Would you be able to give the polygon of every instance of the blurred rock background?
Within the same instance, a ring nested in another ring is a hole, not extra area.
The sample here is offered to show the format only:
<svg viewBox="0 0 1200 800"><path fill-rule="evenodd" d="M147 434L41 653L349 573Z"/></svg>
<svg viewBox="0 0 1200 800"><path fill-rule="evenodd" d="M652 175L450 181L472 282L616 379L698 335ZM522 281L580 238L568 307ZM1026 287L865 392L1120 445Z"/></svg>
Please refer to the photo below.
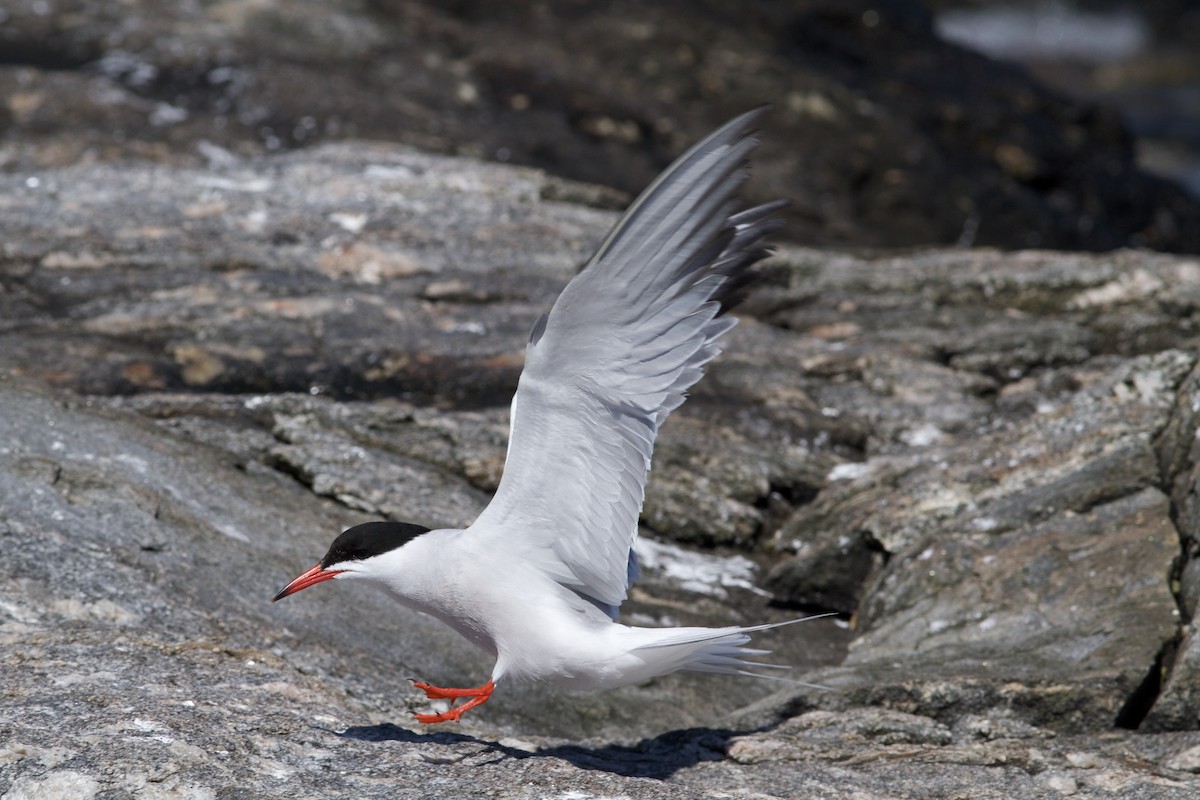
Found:
<svg viewBox="0 0 1200 800"><path fill-rule="evenodd" d="M1021 3L935 2L928 3L935 12L935 29L944 38L996 58L1020 63L1044 84L1073 97L1116 109L1136 140L1137 161L1143 169L1178 182L1194 196L1200 195L1200 9L1193 3L1165 0L1137 3L1103 0L1080 2L1048 0Z"/></svg>
<svg viewBox="0 0 1200 800"><path fill-rule="evenodd" d="M615 206L647 184L684 146L742 109L767 101L776 106L751 194L793 198L789 235L799 242L857 247L963 244L1103 250L1127 245L1187 253L1200 250L1195 197L1142 171L1131 130L1155 137L1140 160L1161 165L1170 146L1196 146L1195 14L1186 2L1103 8L1089 17L1083 7L1053 5L946 7L935 15L912 0L808 0L788 3L422 2L351 0L236 3L16 0L0 11L0 90L4 95L0 165L11 171L129 157L192 165L349 139L396 141L432 150L539 167L562 177L613 187ZM1036 73L956 47L945 40L968 42L988 54L1022 59Z"/></svg>

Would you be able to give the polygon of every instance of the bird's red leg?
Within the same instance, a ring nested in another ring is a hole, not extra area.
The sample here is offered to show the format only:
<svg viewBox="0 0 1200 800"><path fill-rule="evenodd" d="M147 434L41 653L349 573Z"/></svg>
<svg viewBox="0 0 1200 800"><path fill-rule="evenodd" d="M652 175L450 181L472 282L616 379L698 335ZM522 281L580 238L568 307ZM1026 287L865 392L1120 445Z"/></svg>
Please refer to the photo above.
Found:
<svg viewBox="0 0 1200 800"><path fill-rule="evenodd" d="M488 700L495 688L494 681L490 680L481 687L462 689L436 687L423 682L412 682L415 687L425 692L427 697L431 699L450 699L453 703L464 697L472 698L460 706L453 706L446 711L436 714L415 714L416 719L420 722L427 724L451 721L460 721L461 716L467 711L482 704Z"/></svg>
<svg viewBox="0 0 1200 800"><path fill-rule="evenodd" d="M427 683L418 681L412 681L414 687L425 692L427 697L431 699L456 699L464 697L473 697L485 691L490 692L491 681L481 687L460 689L456 688L445 688L433 686Z"/></svg>

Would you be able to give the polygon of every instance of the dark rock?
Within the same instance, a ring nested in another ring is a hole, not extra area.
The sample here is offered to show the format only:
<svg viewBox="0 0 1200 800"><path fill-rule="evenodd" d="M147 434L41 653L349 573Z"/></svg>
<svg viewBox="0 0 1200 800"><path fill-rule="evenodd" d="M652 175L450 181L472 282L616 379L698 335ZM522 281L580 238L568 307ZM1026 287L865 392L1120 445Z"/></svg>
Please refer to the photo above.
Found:
<svg viewBox="0 0 1200 800"><path fill-rule="evenodd" d="M1098 375L1068 403L963 443L959 453L936 446L919 455L879 458L853 477L832 484L801 517L818 521L812 532L817 542L848 535L871 535L891 557L862 597L858 620L860 630L844 667L814 680L838 687L836 694L805 693L806 702L837 705L876 702L894 692L903 709L952 721L970 708L975 714L1019 701L1024 719L1056 729L1111 725L1118 719L1164 648L1179 631L1178 609L1168 581L1181 547L1168 500L1161 490L1150 439L1169 422L1176 389L1195 362L1178 352L1134 359L1111 373ZM998 694L978 675L1005 676L1004 690ZM1110 587L1120 587L1109 605L1100 601ZM821 528L819 520L840 521L840 530ZM1073 703L1060 702L1066 686Z"/></svg>
<svg viewBox="0 0 1200 800"><path fill-rule="evenodd" d="M764 580L764 587L773 594L779 603L822 611L834 611L849 615L857 611L867 581L882 565L882 557L869 538L862 536L844 536L837 539L817 540L813 546L807 546L799 539L796 543L797 554L773 567ZM779 531L778 536L785 542L810 533L802 522L794 527L789 525Z"/></svg>
<svg viewBox="0 0 1200 800"><path fill-rule="evenodd" d="M1117 111L1137 138L1138 162L1149 172L1172 178L1200 198L1200 103L1196 103L1200 76L1200 54L1194 44L1200 40L1200 8L1187 0L1151 0L1133 5L1113 0L1077 0L1068 4L1029 3L983 4L969 0L926 0L926 5L939 12L935 24L942 36L996 58L1018 63L1040 81L1065 95L1100 103Z"/></svg>
<svg viewBox="0 0 1200 800"><path fill-rule="evenodd" d="M1020 69L941 41L923 7L914 1L816 0L783 4L706 3L701 6L633 3L356 2L223 4L58 0L49 14L43 0L12 0L0 25L0 94L10 99L1 112L0 165L25 173L82 160L148 158L171 163L222 165L234 158L342 139L377 139L540 167L558 175L637 192L684 146L737 112L764 101L775 104L753 190L756 197L792 196L789 235L800 242L860 246L968 243L1103 250L1124 246L1200 252L1200 204L1173 185L1138 171L1132 140L1115 113L1047 90ZM283 246L294 233L280 225L270 235ZM370 254L351 253L337 263L369 261ZM378 268L403 271L411 266L391 260Z"/></svg>

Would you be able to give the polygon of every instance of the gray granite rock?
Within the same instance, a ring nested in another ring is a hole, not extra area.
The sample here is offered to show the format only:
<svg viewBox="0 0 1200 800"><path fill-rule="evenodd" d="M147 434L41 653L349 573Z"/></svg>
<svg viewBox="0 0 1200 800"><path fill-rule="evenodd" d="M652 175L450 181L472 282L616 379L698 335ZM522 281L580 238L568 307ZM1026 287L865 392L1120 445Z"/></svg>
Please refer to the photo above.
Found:
<svg viewBox="0 0 1200 800"><path fill-rule="evenodd" d="M852 614L775 631L763 641L817 689L681 675L598 696L513 687L454 729L422 730L408 716L427 702L404 679L477 682L490 665L451 632L354 586L322 587L274 606L268 597L319 557L341 526L383 516L433 524L465 523L486 501L502 470L507 407L528 329L615 216L567 201L543 174L378 145L335 145L217 168L92 164L41 172L38 184L0 175L0 500L0 637L7 667L0 676L0 797L586 796L977 797L1177 797L1200 788L1191 565L1197 545L1194 487L1200 266L1194 260L1130 251L1098 256L957 250L872 258L785 247L748 299L725 353L664 431L644 519L646 573L625 612L637 624L715 624L787 619L803 607L833 607Z"/></svg>

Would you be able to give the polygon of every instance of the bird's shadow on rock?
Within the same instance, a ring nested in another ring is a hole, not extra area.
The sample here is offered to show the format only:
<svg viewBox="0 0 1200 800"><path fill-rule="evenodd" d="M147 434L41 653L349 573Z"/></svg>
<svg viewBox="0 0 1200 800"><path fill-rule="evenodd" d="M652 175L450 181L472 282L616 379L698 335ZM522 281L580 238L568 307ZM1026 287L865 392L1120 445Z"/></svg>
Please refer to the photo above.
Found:
<svg viewBox="0 0 1200 800"><path fill-rule="evenodd" d="M430 762L451 763L472 759L487 751L500 758L556 758L564 760L582 769L596 770L632 777L667 779L680 770L702 762L724 760L730 738L746 732L706 728L695 728L672 731L629 745L611 744L593 747L580 744L566 744L532 750L526 750L460 733L445 731L420 733L389 723L379 725L350 727L338 735L344 738L373 742L397 741L412 744L430 744L448 746L471 744L480 747L467 752L447 747L444 756L428 755Z"/></svg>

